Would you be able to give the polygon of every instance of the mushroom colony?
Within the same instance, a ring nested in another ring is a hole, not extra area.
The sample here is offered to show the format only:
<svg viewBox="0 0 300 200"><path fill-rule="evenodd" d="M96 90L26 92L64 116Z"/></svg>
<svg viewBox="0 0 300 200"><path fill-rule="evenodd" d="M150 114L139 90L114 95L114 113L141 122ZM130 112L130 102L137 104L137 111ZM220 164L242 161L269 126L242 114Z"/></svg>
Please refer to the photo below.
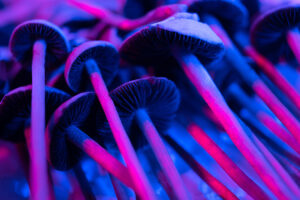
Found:
<svg viewBox="0 0 300 200"><path fill-rule="evenodd" d="M190 200L238 200L300 200L300 0L0 0L0 200L22 199L43 200L65 199L84 200L132 199L153 200L159 199Z"/></svg>

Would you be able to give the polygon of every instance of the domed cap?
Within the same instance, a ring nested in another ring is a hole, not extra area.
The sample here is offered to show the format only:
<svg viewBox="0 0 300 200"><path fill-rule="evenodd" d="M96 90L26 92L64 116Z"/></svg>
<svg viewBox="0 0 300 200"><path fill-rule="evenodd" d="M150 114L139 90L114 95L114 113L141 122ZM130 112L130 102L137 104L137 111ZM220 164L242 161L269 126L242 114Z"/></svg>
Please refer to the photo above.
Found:
<svg viewBox="0 0 300 200"><path fill-rule="evenodd" d="M277 61L280 56L284 56L288 59L293 58L293 54L290 49L287 43L286 36L288 31L295 28L299 29L300 21L300 3L292 3L287 5L278 7L271 10L258 17L251 27L251 31L250 35L252 44L257 50L259 52L268 58L273 61Z"/></svg>
<svg viewBox="0 0 300 200"><path fill-rule="evenodd" d="M155 126L160 133L162 133L168 129L172 120L175 118L176 112L179 106L180 102L180 95L174 83L168 79L164 78L149 77L135 80L126 83L113 90L110 95L119 113L121 119L126 130L135 146L139 141L142 135L139 131L132 131L137 130L137 126L135 122L134 123L135 112L140 109L145 109L149 115ZM111 134L109 129L108 122L100 124L105 121L103 113L97 123L99 132L101 134L105 137L106 136L110 137ZM96 112L101 114L102 112Z"/></svg>
<svg viewBox="0 0 300 200"><path fill-rule="evenodd" d="M179 15L175 15L165 20L148 26L143 28L139 31L127 38L122 45L120 49L120 54L123 59L129 62L142 65L149 65L159 63L172 58L172 51L175 49L181 49L189 53L195 54L204 65L210 63L221 56L224 49L224 45L218 36L211 30L209 26L196 20L195 19L193 14L184 14L180 13Z"/></svg>
<svg viewBox="0 0 300 200"><path fill-rule="evenodd" d="M18 142L25 140L24 133L25 128L30 127L31 108L31 101L32 89L31 85L27 86L20 87L11 91L5 95L0 103L0 138L3 139ZM45 87L45 92L46 114L46 120L47 122L51 115L55 110L56 108L70 97L69 95L57 89Z"/></svg>
<svg viewBox="0 0 300 200"><path fill-rule="evenodd" d="M23 23L17 26L14 30L12 34L10 39L9 46L10 50L16 59L25 67L31 67L33 55L33 47L35 42L39 40L44 40L47 46L46 50L45 67L48 68L55 68L59 66L65 59L70 49L68 42L62 32L58 27L51 23L44 20L31 20Z"/></svg>
<svg viewBox="0 0 300 200"><path fill-rule="evenodd" d="M86 92L77 95L65 102L57 108L50 119L46 129L46 136L48 155L48 159L51 164L55 169L60 170L67 170L71 168L78 162L79 162L83 154L83 152L69 141L66 135L67 129L71 126L75 126L83 130L88 126L87 123L89 121L89 117L95 106L94 105L96 98L95 94L91 92Z"/></svg>
<svg viewBox="0 0 300 200"><path fill-rule="evenodd" d="M91 42L86 42L75 48L69 56L66 63L65 70L65 78L67 83L72 90L76 92L79 91L92 90L91 82L88 74L85 69L87 60L93 59L97 63L102 76L106 84L109 85L112 80L116 74L119 64L119 56L118 52L114 46L108 42L100 41L89 41Z"/></svg>
<svg viewBox="0 0 300 200"><path fill-rule="evenodd" d="M193 3L189 6L188 11L192 13L197 13L200 17L201 20L207 14L211 15L217 18L221 23L224 27L226 29L230 32L231 32L235 31L244 26L247 25L248 21L248 13L246 8L237 0L198 0Z"/></svg>

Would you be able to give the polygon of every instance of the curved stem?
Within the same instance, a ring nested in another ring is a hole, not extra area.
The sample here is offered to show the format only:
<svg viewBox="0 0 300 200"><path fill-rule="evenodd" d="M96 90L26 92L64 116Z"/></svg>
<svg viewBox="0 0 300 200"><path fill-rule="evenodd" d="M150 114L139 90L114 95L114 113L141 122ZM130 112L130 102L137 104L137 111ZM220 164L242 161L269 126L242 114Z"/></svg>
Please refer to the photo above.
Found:
<svg viewBox="0 0 300 200"><path fill-rule="evenodd" d="M207 153L213 157L216 161L233 180L246 192L255 199L269 199L269 198L262 189L243 172L226 154L200 127L194 124L190 124L188 128L189 132L202 148L204 148Z"/></svg>
<svg viewBox="0 0 300 200"><path fill-rule="evenodd" d="M94 90L103 109L113 134L114 138L123 157L128 167L129 172L134 183L136 191L140 197L143 197L143 199L155 199L155 195L145 174L137 158L137 156L126 132L124 128L118 113L110 96L104 81L97 65L94 60L90 60L86 62L87 70L89 74Z"/></svg>
<svg viewBox="0 0 300 200"><path fill-rule="evenodd" d="M141 109L140 109L136 111L136 119L140 128L143 132L153 151L164 173L169 181L174 193L178 200L179 199L188 199L188 195L182 180L169 154L160 136L148 114L145 110Z"/></svg>
<svg viewBox="0 0 300 200"><path fill-rule="evenodd" d="M218 23L216 20L212 21L214 19L210 18L209 22L211 27L220 38L224 41L226 41L225 45L227 49L226 50L225 59L227 59L231 66L239 73L242 78L253 90L271 110L284 125L294 136L300 144L300 123L290 112L277 98L259 77L254 70L250 67L241 54L233 44L230 39L226 33ZM213 23L213 25L210 24Z"/></svg>
<svg viewBox="0 0 300 200"><path fill-rule="evenodd" d="M165 19L171 16L177 12L186 10L186 6L182 4L177 4L171 5L161 6L151 11L144 16L140 18L136 19L130 19L126 18L121 15L119 15L115 14L104 8L98 5L93 5L82 1L74 0L69 0L69 3L78 8L85 11L106 23L119 29L126 31L131 31L147 24Z"/></svg>
<svg viewBox="0 0 300 200"><path fill-rule="evenodd" d="M79 148L98 163L100 165L104 167L107 171L115 176L120 180L126 185L132 188L134 188L134 186L129 175L127 168L115 158L110 154L102 147L92 139L86 134L78 128L74 126L70 126L66 131L68 140L78 147Z"/></svg>
<svg viewBox="0 0 300 200"><path fill-rule="evenodd" d="M252 58L263 71L272 81L283 93L285 93L288 98L293 102L296 107L300 110L300 95L298 91L288 82L284 76L280 74L280 73L271 62L257 52L256 53L255 49L250 46L246 46L248 47L244 47L244 51L248 56Z"/></svg>
<svg viewBox="0 0 300 200"><path fill-rule="evenodd" d="M299 45L300 39L300 34L298 28L295 28L295 29L288 31L287 36L286 34L287 40L287 42L289 46L292 51L298 62L299 64L300 62L300 43Z"/></svg>
<svg viewBox="0 0 300 200"><path fill-rule="evenodd" d="M287 199L289 194L285 192L285 186L281 184L278 175L274 172L269 164L265 160L263 156L250 139L242 128L225 101L223 97L211 79L208 73L198 59L193 55L178 51L177 52L173 51L174 56L181 65L184 72L208 105L216 116L219 119L227 133L235 145L255 170L257 173L266 184L278 197L278 198Z"/></svg>
<svg viewBox="0 0 300 200"><path fill-rule="evenodd" d="M194 159L192 155L191 155L186 151L174 140L169 136L167 135L163 137L165 138L165 139L170 145L179 155L192 169L195 173L209 185L220 197L224 199L228 199L237 200L238 198L222 183L216 178L212 175L202 166Z"/></svg>
<svg viewBox="0 0 300 200"><path fill-rule="evenodd" d="M269 151L264 145L264 144L257 139L255 135L252 135L252 137L254 141L258 147L265 156L267 160L268 160L278 173L280 176L285 182L289 188L297 198L300 198L300 191L298 187L294 181L288 173L281 165L276 159Z"/></svg>
<svg viewBox="0 0 300 200"><path fill-rule="evenodd" d="M32 72L32 89L31 112L31 127L30 148L31 158L30 167L30 180L32 187L32 200L47 199L49 196L48 185L47 168L47 164L45 144L45 84L45 67L46 45L44 41L39 40L34 43L33 49Z"/></svg>

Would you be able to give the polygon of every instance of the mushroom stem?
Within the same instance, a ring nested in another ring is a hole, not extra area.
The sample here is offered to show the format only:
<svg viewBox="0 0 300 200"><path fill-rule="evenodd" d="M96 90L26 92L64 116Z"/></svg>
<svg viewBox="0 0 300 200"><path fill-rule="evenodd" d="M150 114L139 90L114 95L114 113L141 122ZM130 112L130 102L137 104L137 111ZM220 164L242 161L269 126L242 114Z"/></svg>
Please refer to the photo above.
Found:
<svg viewBox="0 0 300 200"><path fill-rule="evenodd" d="M85 11L106 23L119 29L126 31L131 31L147 24L165 19L170 16L179 11L185 11L187 7L183 4L178 4L162 6L155 9L151 11L144 16L140 18L136 19L130 19L126 18L121 15L119 15L115 14L104 8L98 5L92 5L92 4L81 1L75 0L68 0L69 3L74 6L80 9Z"/></svg>
<svg viewBox="0 0 300 200"><path fill-rule="evenodd" d="M287 38L287 42L289 46L292 51L298 62L299 64L300 62L300 43L299 45L300 37L300 33L298 29L299 28L295 28L293 29L289 31L288 31L286 36Z"/></svg>
<svg viewBox="0 0 300 200"><path fill-rule="evenodd" d="M164 138L167 142L192 169L195 173L209 185L221 198L226 199L230 199L235 200L239 199L235 196L235 194L230 191L225 185L212 175L202 166L194 159L192 155L191 155L185 150L174 140L169 136L165 134Z"/></svg>
<svg viewBox="0 0 300 200"><path fill-rule="evenodd" d="M247 63L241 54L234 45L219 23L215 20L209 17L207 21L209 21L211 27L219 37L223 40L226 47L225 59L227 59L231 66L239 73L242 78L253 90L262 100L278 118L300 143L300 123L290 112L277 98L265 84L251 67Z"/></svg>
<svg viewBox="0 0 300 200"><path fill-rule="evenodd" d="M279 127L275 129L273 128L272 127L271 131L279 138L297 152L299 152L300 154L300 149L299 144L295 138L282 127L267 113L261 109L260 109L258 105L253 106L253 104L249 98L237 84L231 84L228 89L227 91L231 98L232 98L242 106L244 107L257 117L259 121L265 125L266 127L270 127L267 125L272 124L273 127ZM256 124L256 125L260 122L254 124ZM273 129L276 131L272 131Z"/></svg>
<svg viewBox="0 0 300 200"><path fill-rule="evenodd" d="M140 197L143 197L143 199L156 199L152 188L138 160L137 156L126 132L124 128L118 113L111 98L110 99L109 93L96 62L91 59L86 62L86 68L90 76L91 81L95 92L102 107L109 124L112 131L113 136L122 155L128 167L129 172L134 183L136 191Z"/></svg>
<svg viewBox="0 0 300 200"><path fill-rule="evenodd" d="M112 174L116 177L126 185L134 189L134 186L129 175L127 168L115 158L110 154L102 147L81 130L75 126L70 126L67 130L66 134L69 141L71 142L79 148L98 163L100 165L104 167L108 172Z"/></svg>
<svg viewBox="0 0 300 200"><path fill-rule="evenodd" d="M73 168L76 177L78 181L83 194L86 200L96 200L96 197L91 188L90 184L87 179L80 163L79 163Z"/></svg>
<svg viewBox="0 0 300 200"><path fill-rule="evenodd" d="M43 199L47 199L49 196L47 177L47 164L45 142L45 64L46 44L43 40L39 40L34 43L33 49L32 72L32 89L31 112L31 126L30 149L31 158L30 167L30 183L32 186L32 199L35 200Z"/></svg>
<svg viewBox="0 0 300 200"><path fill-rule="evenodd" d="M169 181L174 193L178 200L179 199L189 199L188 195L183 182L170 156L159 134L147 112L143 109L138 109L136 112L136 119L140 128L143 132L153 151L164 173Z"/></svg>
<svg viewBox="0 0 300 200"><path fill-rule="evenodd" d="M296 107L300 110L300 95L298 91L289 83L283 75L279 73L279 72L271 62L257 52L256 53L255 49L250 46L246 46L245 48L244 46L244 51L248 56L252 58L263 71L272 81L280 90L284 92L289 99L293 102Z"/></svg>
<svg viewBox="0 0 300 200"><path fill-rule="evenodd" d="M264 191L253 181L236 165L218 145L203 131L200 127L195 124L192 124L188 126L188 131L191 135L198 143L201 147L205 149L207 153L213 157L216 161L233 180L246 192L252 197L255 199L270 199Z"/></svg>
<svg viewBox="0 0 300 200"><path fill-rule="evenodd" d="M287 185L290 190L295 196L295 197L300 198L300 190L299 188L289 174L269 151L264 145L262 142L260 142L258 138L254 135L252 135L253 140L256 144L257 146L265 156L266 159L268 160L278 173L279 175L284 181Z"/></svg>
<svg viewBox="0 0 300 200"><path fill-rule="evenodd" d="M201 62L197 59L195 55L178 51L173 51L174 56L181 65L184 72L192 83L216 116L219 119L227 133L235 145L255 170L257 173L270 189L280 198L284 199L288 199L288 193L285 193L285 188L280 182L280 180L276 173L274 172L268 162L266 162L263 156L250 139L242 128L225 101L223 97L211 79L208 73L205 69Z"/></svg>

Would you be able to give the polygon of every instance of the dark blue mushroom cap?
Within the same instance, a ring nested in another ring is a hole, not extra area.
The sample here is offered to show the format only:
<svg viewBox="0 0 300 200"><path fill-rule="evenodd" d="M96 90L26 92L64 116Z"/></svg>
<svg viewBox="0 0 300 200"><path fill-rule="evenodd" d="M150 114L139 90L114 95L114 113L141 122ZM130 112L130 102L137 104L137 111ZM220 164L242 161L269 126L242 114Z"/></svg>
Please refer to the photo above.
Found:
<svg viewBox="0 0 300 200"><path fill-rule="evenodd" d="M82 158L83 152L73 144L67 139L66 130L71 126L75 126L79 128L83 131L87 130L92 119L90 117L93 112L95 107L95 103L97 103L95 94L92 92L85 92L77 95L65 102L57 108L50 119L46 129L46 136L48 155L48 159L51 164L55 169L60 170L67 170L73 167ZM85 133L89 134L92 132L88 131Z"/></svg>
<svg viewBox="0 0 300 200"><path fill-rule="evenodd" d="M257 50L259 52L271 60L276 62L281 56L285 56L287 60L294 58L290 48L287 43L286 36L289 30L295 29L299 30L300 24L300 3L292 3L287 5L278 7L271 10L263 14L256 19L252 26L250 35L252 44Z"/></svg>
<svg viewBox="0 0 300 200"><path fill-rule="evenodd" d="M30 126L31 108L31 97L32 89L31 85L27 86L20 87L11 91L5 95L0 103L0 138L6 140L17 142L21 142L25 140L24 134L24 130ZM70 97L69 95L59 90L49 87L45 87L45 92L46 114L46 120L47 122L51 115L55 110L56 108Z"/></svg>
<svg viewBox="0 0 300 200"><path fill-rule="evenodd" d="M135 112L140 109L145 109L149 115L155 126L160 133L164 133L169 128L172 121L174 119L180 103L180 95L178 90L173 82L165 78L149 77L131 81L124 84L113 90L110 95L119 113L119 115L126 130L135 147L139 147L140 145L142 135L134 119L135 117ZM107 140L106 146L111 140L111 133L108 124L104 118L103 112L97 112L98 116L98 133L103 135L105 143ZM105 139L106 136L109 139Z"/></svg>
<svg viewBox="0 0 300 200"><path fill-rule="evenodd" d="M213 16L217 18L228 32L233 32L247 25L248 23L248 13L246 8L237 0L198 0L193 3L189 6L188 11L192 13L197 13L202 21L206 14L208 14Z"/></svg>
<svg viewBox="0 0 300 200"><path fill-rule="evenodd" d="M86 42L75 48L69 56L66 63L65 70L65 78L67 83L72 90L76 92L81 91L92 90L91 82L88 74L86 69L86 62L91 59L92 59L97 63L102 76L106 84L109 85L112 80L116 74L119 64L119 54L115 47L111 43L103 41L89 41L91 42Z"/></svg>
<svg viewBox="0 0 300 200"><path fill-rule="evenodd" d="M55 25L51 23L44 20L31 20L23 23L17 26L14 30L10 38L9 45L10 50L18 62L19 61L25 67L31 67L32 63L33 53L33 47L35 42L39 40L45 41L47 47L46 48L45 67L50 69L58 67L64 62L70 50L69 44L67 40L60 29Z"/></svg>
<svg viewBox="0 0 300 200"><path fill-rule="evenodd" d="M120 49L121 58L132 63L142 65L153 65L167 60L172 59L172 51L175 49L181 49L189 53L195 54L204 65L208 64L217 59L220 58L224 50L224 45L218 36L211 30L209 26L194 19L193 14L185 14L185 17L181 12L179 15L175 15L165 20L148 26L143 28L126 39Z"/></svg>

